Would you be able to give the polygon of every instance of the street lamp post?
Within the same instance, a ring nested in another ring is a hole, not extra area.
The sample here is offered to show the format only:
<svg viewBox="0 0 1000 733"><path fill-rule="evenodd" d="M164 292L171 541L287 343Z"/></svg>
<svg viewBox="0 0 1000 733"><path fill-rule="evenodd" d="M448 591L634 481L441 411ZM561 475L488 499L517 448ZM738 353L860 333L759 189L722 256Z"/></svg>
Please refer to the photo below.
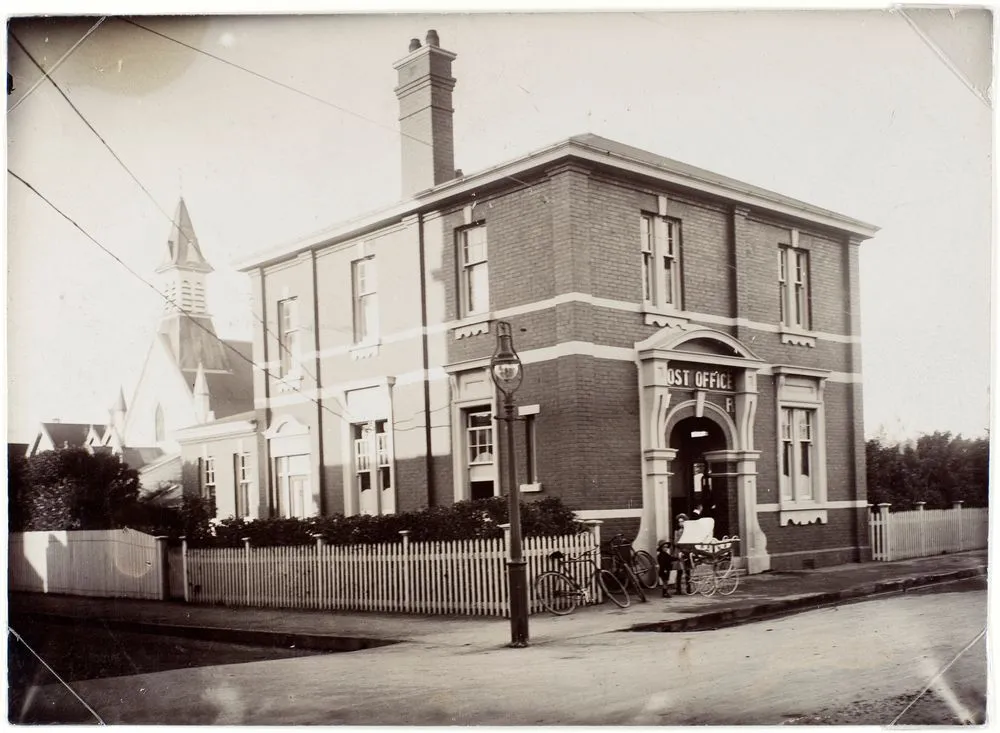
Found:
<svg viewBox="0 0 1000 733"><path fill-rule="evenodd" d="M490 362L490 376L504 397L504 417L500 418L506 423L507 442L506 455L510 524L510 556L507 562L510 604L511 632L511 647L519 648L528 646L528 616L526 562L523 557L520 517L520 493L516 478L515 445L514 436L515 412L514 394L521 384L523 377L523 366L513 346L510 322L497 321L497 348Z"/></svg>

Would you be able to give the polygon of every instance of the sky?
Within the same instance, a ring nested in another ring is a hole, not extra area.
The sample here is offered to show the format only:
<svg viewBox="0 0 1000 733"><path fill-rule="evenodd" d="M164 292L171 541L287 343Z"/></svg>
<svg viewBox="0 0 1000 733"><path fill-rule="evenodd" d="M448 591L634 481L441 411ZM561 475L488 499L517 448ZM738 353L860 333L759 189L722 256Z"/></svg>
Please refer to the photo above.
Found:
<svg viewBox="0 0 1000 733"><path fill-rule="evenodd" d="M178 196L184 195L204 254L216 269L208 281L208 303L221 337L250 339L249 281L232 266L247 256L399 200L400 181L394 62L406 54L409 39L436 28L443 47L459 55L454 65L455 161L467 174L588 131L741 180L874 224L882 230L860 248L865 434L904 438L940 430L983 436L989 424L992 199L991 20L986 10L661 12L632 13L134 17L153 33L119 19L106 19L51 75L140 183L135 182L47 80L25 95L42 75L15 42L9 39L8 55L17 90L7 98L7 165L114 255L108 254L11 175L7 175L7 320L8 440L27 442L42 419L103 422L121 387L128 401L156 329L164 301L154 288ZM98 19L62 19L15 21L12 34L49 70ZM163 35L227 60L242 70L167 39ZM321 101L265 81L265 75Z"/></svg>

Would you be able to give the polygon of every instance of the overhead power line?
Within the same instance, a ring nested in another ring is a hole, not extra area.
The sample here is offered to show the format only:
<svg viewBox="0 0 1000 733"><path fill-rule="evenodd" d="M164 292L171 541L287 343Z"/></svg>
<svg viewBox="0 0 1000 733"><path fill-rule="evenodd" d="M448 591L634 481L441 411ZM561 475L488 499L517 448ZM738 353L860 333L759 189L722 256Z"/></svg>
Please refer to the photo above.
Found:
<svg viewBox="0 0 1000 733"><path fill-rule="evenodd" d="M58 69L60 65L72 55L74 51L90 37L107 18L107 16L102 16L94 25L90 27L82 37L67 50L61 58L48 70L43 70L43 76L34 83L11 107L8 113L12 112L26 100L44 81L47 78Z"/></svg>

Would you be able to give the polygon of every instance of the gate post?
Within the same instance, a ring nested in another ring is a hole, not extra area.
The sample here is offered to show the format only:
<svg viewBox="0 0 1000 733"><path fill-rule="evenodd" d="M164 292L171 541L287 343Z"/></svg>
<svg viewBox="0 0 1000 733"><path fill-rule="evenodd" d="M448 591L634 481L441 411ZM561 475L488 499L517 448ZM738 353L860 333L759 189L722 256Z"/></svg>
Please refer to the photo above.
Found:
<svg viewBox="0 0 1000 733"><path fill-rule="evenodd" d="M924 500L915 502L918 514L918 526L920 550L920 556L924 558L927 554L926 552L925 529L925 517L924 510L926 502Z"/></svg>
<svg viewBox="0 0 1000 733"><path fill-rule="evenodd" d="M188 553L187 540L186 536L182 536L181 538L182 546L182 571L184 598L184 602L190 602L189 577L188 564Z"/></svg>
<svg viewBox="0 0 1000 733"><path fill-rule="evenodd" d="M246 596L246 604L249 608L251 604L251 573L250 550L250 537L241 538L244 544L245 572Z"/></svg>
<svg viewBox="0 0 1000 733"><path fill-rule="evenodd" d="M889 561L893 560L892 545L892 534L889 519L889 508L892 504L884 502L878 504L880 521L882 532L882 560Z"/></svg>
<svg viewBox="0 0 1000 733"><path fill-rule="evenodd" d="M169 564L167 540L168 536L155 536L157 547L157 560L160 576L160 600L169 600L169 589L170 585Z"/></svg>
<svg viewBox="0 0 1000 733"><path fill-rule="evenodd" d="M963 535L963 524L962 519L963 511L962 511L964 500L957 500L953 502L953 508L957 513L958 541L958 551L960 552L964 550Z"/></svg>
<svg viewBox="0 0 1000 733"><path fill-rule="evenodd" d="M411 566L409 552L409 536L412 530L401 530L398 532L402 538L402 555L403 577L403 591L402 606L404 611L411 612Z"/></svg>

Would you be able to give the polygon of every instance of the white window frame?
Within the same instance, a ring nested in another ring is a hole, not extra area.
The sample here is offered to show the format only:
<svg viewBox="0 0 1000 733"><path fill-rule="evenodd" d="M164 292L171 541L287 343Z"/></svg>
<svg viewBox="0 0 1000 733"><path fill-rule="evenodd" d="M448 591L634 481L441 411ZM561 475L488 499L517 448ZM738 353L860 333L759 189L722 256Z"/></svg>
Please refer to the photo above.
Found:
<svg viewBox="0 0 1000 733"><path fill-rule="evenodd" d="M778 500L781 525L818 522L826 524L828 503L826 470L827 458L826 445L824 387L829 371L779 365L773 368L776 381L776 456ZM803 473L803 446L807 446L809 467L808 479ZM808 432L802 420L806 415L810 421ZM784 470L788 453L788 475Z"/></svg>
<svg viewBox="0 0 1000 733"><path fill-rule="evenodd" d="M493 485L493 496L499 496L501 492L498 471L499 462L497 451L497 443L498 433L492 405L488 404L465 406L460 410L461 420L461 435L464 494L465 499L472 499L472 483L491 481ZM482 448L488 446L490 450L480 452L473 458L473 438L475 434L475 446ZM471 426L473 417L486 418L488 424ZM488 436L488 440L481 440L484 436Z"/></svg>
<svg viewBox="0 0 1000 733"><path fill-rule="evenodd" d="M459 318L464 319L487 315L490 311L490 290L487 228L485 223L480 223L458 230L457 248L459 271ZM483 241L474 243L470 240L474 237L481 237ZM476 285L482 286L483 292L479 294ZM478 250L471 250L474 246Z"/></svg>
<svg viewBox="0 0 1000 733"><path fill-rule="evenodd" d="M215 461L214 456L205 456L202 458L201 473L201 494L202 498L215 500L217 487L216 476Z"/></svg>
<svg viewBox="0 0 1000 733"><path fill-rule="evenodd" d="M810 251L799 246L798 230L791 230L791 244L779 244L777 249L779 318L782 342L815 347L815 338L809 335L812 331L813 323L811 283L811 260Z"/></svg>
<svg viewBox="0 0 1000 733"><path fill-rule="evenodd" d="M237 517L251 517L250 500L252 480L251 453L243 451L234 454L234 509Z"/></svg>
<svg viewBox="0 0 1000 733"><path fill-rule="evenodd" d="M540 412L539 404L533 405L518 406L518 414L524 423L525 449L525 476L527 483L519 484L520 491L528 493L542 491L542 485L539 475L538 446L538 426L537 419Z"/></svg>
<svg viewBox="0 0 1000 733"><path fill-rule="evenodd" d="M277 307L278 315L279 338L278 342L280 365L280 377L294 379L301 377L301 329L298 297L290 297L278 301Z"/></svg>
<svg viewBox="0 0 1000 733"><path fill-rule="evenodd" d="M640 221L640 244L642 260L643 300L644 304L660 311L682 311L681 222L677 219L650 213L642 213Z"/></svg>
<svg viewBox="0 0 1000 733"><path fill-rule="evenodd" d="M390 421L384 418L352 424L352 464L354 485L359 511L362 504L361 499L362 491L376 490L378 514L383 515L395 513L394 506L387 506L383 503L384 491L392 492L395 483L394 468L393 443L389 429ZM367 489L362 489L367 477Z"/></svg>
<svg viewBox="0 0 1000 733"><path fill-rule="evenodd" d="M296 517L303 518L310 516L310 506L312 502L311 471L311 456L307 454L287 454L273 457L274 477L276 492L276 504L275 509L277 516L288 518ZM294 492L292 487L293 479L305 479L299 483L301 487L300 492ZM305 463L303 469L293 471L293 460L298 463Z"/></svg>
<svg viewBox="0 0 1000 733"><path fill-rule="evenodd" d="M354 331L354 344L372 344L378 341L380 334L378 289L377 280L377 266L374 256L369 256L352 262L353 315Z"/></svg>

